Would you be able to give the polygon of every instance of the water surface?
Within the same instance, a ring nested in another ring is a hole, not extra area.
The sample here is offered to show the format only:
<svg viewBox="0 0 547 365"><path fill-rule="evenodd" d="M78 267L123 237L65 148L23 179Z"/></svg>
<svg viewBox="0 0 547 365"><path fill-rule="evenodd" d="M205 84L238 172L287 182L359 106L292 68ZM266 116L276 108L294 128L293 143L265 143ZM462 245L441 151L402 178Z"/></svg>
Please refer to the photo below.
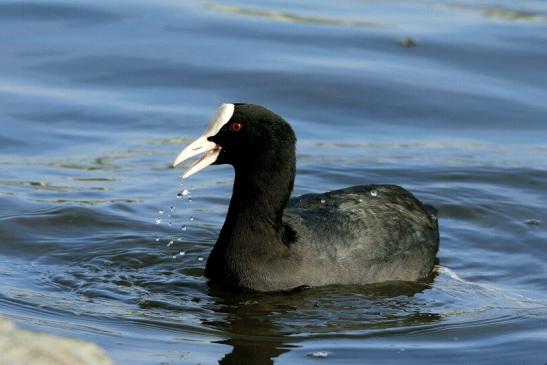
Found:
<svg viewBox="0 0 547 365"><path fill-rule="evenodd" d="M542 1L296 1L284 6L276 2L152 1L45 1L0 1L0 297L0 312L25 327L84 339L99 343L118 364L234 364L316 364L326 360L309 354L326 356L329 364L395 363L471 363L544 364L547 359L547 246L547 125L547 4ZM263 104L291 121L298 136L298 172L294 194L325 191L351 185L371 183L398 183L440 210L441 245L436 273L423 282L351 287L318 288L285 295L234 295L209 286L203 276L204 265L221 227L229 202L233 172L229 167L211 167L181 184L180 172L168 166L183 146L201 133L218 104L236 101ZM191 194L175 197L184 188Z"/></svg>

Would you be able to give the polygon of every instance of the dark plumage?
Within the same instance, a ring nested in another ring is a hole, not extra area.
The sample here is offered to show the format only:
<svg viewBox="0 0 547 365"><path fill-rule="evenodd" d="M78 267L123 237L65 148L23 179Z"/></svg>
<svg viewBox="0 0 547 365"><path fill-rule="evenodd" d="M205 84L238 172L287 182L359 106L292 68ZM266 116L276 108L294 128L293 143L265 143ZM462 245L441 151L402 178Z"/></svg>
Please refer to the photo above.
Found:
<svg viewBox="0 0 547 365"><path fill-rule="evenodd" d="M332 284L363 284L394 280L415 280L425 277L431 272L439 242L436 210L429 206L425 206L408 191L396 185L378 185L356 186L320 194L311 194L289 199L295 176L295 148L296 138L290 125L279 116L260 106L236 103L231 118L219 124L220 130L206 138L216 144L214 152L218 154L214 164L232 164L235 170L233 193L225 223L207 262L205 275L213 281L224 286L245 290L266 291L285 290L301 286L316 286Z"/></svg>

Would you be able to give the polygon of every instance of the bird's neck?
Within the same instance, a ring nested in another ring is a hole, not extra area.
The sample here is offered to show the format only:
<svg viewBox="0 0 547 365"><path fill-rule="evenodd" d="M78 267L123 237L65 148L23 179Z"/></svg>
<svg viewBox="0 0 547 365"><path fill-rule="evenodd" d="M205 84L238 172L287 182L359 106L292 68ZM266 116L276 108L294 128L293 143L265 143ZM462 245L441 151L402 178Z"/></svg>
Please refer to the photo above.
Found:
<svg viewBox="0 0 547 365"><path fill-rule="evenodd" d="M288 158L275 165L269 164L267 168L254 167L246 168L235 166L236 172L232 197L226 219L216 244L208 260L205 273L207 277L222 282L243 284L245 275L250 266L269 261L273 257L283 255L287 248L288 240L288 228L283 226L282 215L291 193L295 175L295 163L294 156Z"/></svg>
<svg viewBox="0 0 547 365"><path fill-rule="evenodd" d="M260 230L279 230L282 226L282 215L290 196L293 186L295 175L294 161L281 161L276 165L271 164L264 168L250 167L235 167L236 171L232 197L223 230L228 229L247 229L247 236L251 234L265 234Z"/></svg>

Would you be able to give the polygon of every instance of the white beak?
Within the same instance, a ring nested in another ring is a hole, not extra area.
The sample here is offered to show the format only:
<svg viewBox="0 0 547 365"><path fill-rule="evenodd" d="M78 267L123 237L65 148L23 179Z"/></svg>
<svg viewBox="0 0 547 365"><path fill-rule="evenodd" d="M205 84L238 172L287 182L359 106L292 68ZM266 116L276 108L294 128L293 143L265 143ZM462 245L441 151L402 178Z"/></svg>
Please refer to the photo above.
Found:
<svg viewBox="0 0 547 365"><path fill-rule="evenodd" d="M222 104L218 109L209 124L206 131L198 138L185 148L176 158L173 163L174 168L191 157L204 152L204 155L187 169L181 178L186 178L201 170L207 166L215 162L222 148L213 142L207 140L207 138L216 135L221 128L231 119L235 108L234 104Z"/></svg>

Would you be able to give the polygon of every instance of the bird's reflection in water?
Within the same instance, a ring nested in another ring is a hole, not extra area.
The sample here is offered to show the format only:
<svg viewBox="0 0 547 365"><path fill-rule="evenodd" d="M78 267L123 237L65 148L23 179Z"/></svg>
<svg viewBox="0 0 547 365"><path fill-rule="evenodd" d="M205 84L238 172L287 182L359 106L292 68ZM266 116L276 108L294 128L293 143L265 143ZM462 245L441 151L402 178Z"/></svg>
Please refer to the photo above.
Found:
<svg viewBox="0 0 547 365"><path fill-rule="evenodd" d="M440 320L440 316L427 309L427 302L418 295L431 287L436 276L435 272L425 280L418 282L398 282L361 286L339 286L305 289L273 294L235 294L210 286L210 295L220 307L219 312L225 316L225 321L206 323L226 333L229 337L219 343L232 346L232 351L224 356L218 363L222 364L273 364L275 358L299 346L302 336L293 336L297 334L308 334L307 339L326 333L341 332L373 335L384 329L402 329L426 324Z"/></svg>

